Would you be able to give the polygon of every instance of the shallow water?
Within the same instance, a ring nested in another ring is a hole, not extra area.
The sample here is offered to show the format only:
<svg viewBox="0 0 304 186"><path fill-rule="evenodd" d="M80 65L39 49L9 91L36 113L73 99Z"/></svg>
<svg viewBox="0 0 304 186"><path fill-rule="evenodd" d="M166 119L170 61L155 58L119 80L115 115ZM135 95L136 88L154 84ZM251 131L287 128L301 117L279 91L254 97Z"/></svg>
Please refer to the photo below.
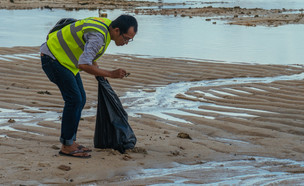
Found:
<svg viewBox="0 0 304 186"><path fill-rule="evenodd" d="M302 45L304 25L288 25L277 27L266 27L262 26L250 27L231 25L225 24L226 22L216 20L210 21L205 21L205 17L197 17L191 18L185 17L163 16L136 15L139 25L139 30L133 42L128 44L128 46L118 47L111 43L106 53L115 54L130 54L154 56L161 57L190 58L212 60L216 60L226 62L235 62L281 64L295 64L302 63L303 59ZM51 10L44 10L34 9L32 10L0 10L0 24L5 26L0 28L0 47L25 46L40 46L45 40L46 35L51 27L62 17L71 17L79 19L91 16L98 16L98 11L81 10L77 11ZM213 6L228 6L233 7L239 5L242 7L257 7L266 8L272 6L272 8L284 7L287 8L304 8L304 3L298 0L288 1L278 1L274 0L264 1L234 1L230 0L225 3L211 4ZM111 11L105 11L110 19L114 19L124 12L121 10L115 10ZM186 1L186 6L196 7L198 2L201 6L211 6L198 1ZM168 0L168 2L178 2L178 0ZM212 24L213 21L217 21L217 24Z"/></svg>
<svg viewBox="0 0 304 186"><path fill-rule="evenodd" d="M304 178L304 174L302 173L297 174L282 171L292 167L304 167L304 162L285 159L281 159L262 157L248 157L243 160L234 160L218 162L208 162L200 164L190 165L179 164L177 163L170 168L160 169L157 168L153 169L146 169L136 176L130 178L130 180L142 180L150 178L156 178L160 180L168 180L169 183L151 184L152 186L161 185L197 185L198 183L212 185L275 185L279 184L290 185L299 185L303 184Z"/></svg>
<svg viewBox="0 0 304 186"><path fill-rule="evenodd" d="M256 117L253 115L244 113L243 111L268 112L269 111L248 109L241 108L240 112L223 112L198 108L198 107L203 105L215 107L220 108L227 108L227 106L216 105L216 104L189 100L176 98L176 94L180 93L184 93L188 90L193 87L198 87L202 86L205 87L212 86L229 85L249 83L270 83L274 81L283 80L300 80L304 79L304 73L301 74L299 74L288 76L283 76L260 78L236 78L226 79L206 80L195 82L185 82L173 83L166 86L162 87L155 88L155 92L147 92L142 90L135 92L127 92L124 96L120 98L124 104L129 115L136 117L139 113L150 114L160 117L164 119L189 123L189 122L181 119L170 116L168 113L173 113L183 115L194 115L187 112L180 111L182 109L193 110L197 110L209 112L213 112L219 114L227 116L248 117ZM205 94L205 96L211 97L215 96L211 93L200 92L201 94ZM195 115L196 116L202 117L210 119L215 119L209 116ZM219 92L212 90L216 93L220 93ZM183 95L187 97L191 97L187 95ZM230 107L228 108L232 109L235 107Z"/></svg>

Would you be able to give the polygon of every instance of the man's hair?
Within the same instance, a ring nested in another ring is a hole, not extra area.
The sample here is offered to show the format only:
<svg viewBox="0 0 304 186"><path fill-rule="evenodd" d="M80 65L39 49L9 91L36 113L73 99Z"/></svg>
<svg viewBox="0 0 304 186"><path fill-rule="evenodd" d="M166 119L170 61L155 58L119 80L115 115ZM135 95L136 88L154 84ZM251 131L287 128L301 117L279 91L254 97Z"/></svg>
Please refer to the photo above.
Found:
<svg viewBox="0 0 304 186"><path fill-rule="evenodd" d="M133 26L134 28L135 33L137 33L137 26L138 28L137 19L136 21L135 17L128 15L121 15L115 19L111 24L112 28L119 28L120 32L120 34L124 34L128 32L129 28Z"/></svg>

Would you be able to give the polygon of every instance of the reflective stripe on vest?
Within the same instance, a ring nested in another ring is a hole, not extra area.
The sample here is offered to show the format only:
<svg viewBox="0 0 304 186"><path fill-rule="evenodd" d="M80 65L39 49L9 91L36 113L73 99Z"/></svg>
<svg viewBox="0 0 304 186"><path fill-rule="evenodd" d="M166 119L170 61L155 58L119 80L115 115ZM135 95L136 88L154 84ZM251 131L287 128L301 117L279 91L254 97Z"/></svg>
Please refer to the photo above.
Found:
<svg viewBox="0 0 304 186"><path fill-rule="evenodd" d="M96 25L97 24L85 23L77 27L75 27L75 23L74 23L70 25L71 33L75 41L78 45L78 47L82 49L82 51L84 50L84 46L82 42L79 38L77 34L77 32L82 30L83 27L91 26L93 27L97 27L101 30L104 31L106 37L105 38L105 43L107 40L107 34L108 30L102 26ZM58 40L61 46L67 55L74 64L76 68L78 65L78 61L66 43L63 37L61 30L60 29L57 33ZM103 53L105 49L105 47L103 47L103 50L99 53L97 55L94 59L95 60L99 58Z"/></svg>
<svg viewBox="0 0 304 186"><path fill-rule="evenodd" d="M96 55L94 61L100 57L105 51L110 42L110 38L108 42L108 26L112 22L109 20L107 20L108 25L102 22L97 20L88 18L88 19L78 21L56 32L56 36L51 34L48 43L49 48L53 54L61 64L69 69L76 75L79 71L78 66L78 60L80 56L84 50L84 41L82 40L84 32L88 30L92 29L101 33L104 35L105 43ZM62 54L62 52L65 53L66 54Z"/></svg>

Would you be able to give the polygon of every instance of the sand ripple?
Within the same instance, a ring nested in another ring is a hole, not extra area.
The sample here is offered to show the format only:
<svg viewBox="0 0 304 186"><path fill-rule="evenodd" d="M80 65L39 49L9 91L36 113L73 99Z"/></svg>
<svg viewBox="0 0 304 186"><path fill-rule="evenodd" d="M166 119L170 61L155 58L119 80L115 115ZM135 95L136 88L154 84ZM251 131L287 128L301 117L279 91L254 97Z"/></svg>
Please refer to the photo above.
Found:
<svg viewBox="0 0 304 186"><path fill-rule="evenodd" d="M237 64L157 58L144 58L126 55L106 55L98 62L105 69L124 68L132 74L123 80L109 79L112 86L121 98L126 109L130 114L129 121L138 138L137 146L145 149L147 153L129 152L127 156L108 150L102 151L95 149L92 153L93 158L86 162L58 157L57 152L52 146L61 146L58 142L60 126L60 118L63 102L56 86L49 82L42 71L37 47L0 48L0 70L1 74L0 85L0 147L2 154L0 159L1 167L0 179L2 184L15 183L62 184L72 182L76 184L95 183L101 184L112 183L120 183L123 179L125 184L162 183L190 183L248 183L287 183L296 184L303 180L299 175L303 173L299 160L303 159L304 84L303 77L303 66ZM81 122L78 139L82 144L91 147L94 133L97 96L97 81L90 75L81 72L87 94L87 102ZM177 170L168 176L159 174L152 179L141 179L133 180L128 177L141 172L146 175L150 168L168 168L163 170ZM254 171L242 175L237 164L244 161L240 165L244 168L260 167ZM63 163L71 167L68 175L56 169ZM181 132L191 135L191 139L183 139L176 136ZM200 164L198 169L188 170L182 164L190 165ZM223 182L221 178L228 174L238 178ZM279 182L272 181L268 176L278 178L278 174L283 175ZM296 164L281 162L279 159L288 159ZM256 159L243 161L246 157ZM212 177L213 172L219 172L216 176ZM229 172L223 170L227 165ZM205 173L205 177L197 176ZM171 164L176 161L181 164ZM13 181L18 176L19 181ZM258 157L263 157L260 162Z"/></svg>

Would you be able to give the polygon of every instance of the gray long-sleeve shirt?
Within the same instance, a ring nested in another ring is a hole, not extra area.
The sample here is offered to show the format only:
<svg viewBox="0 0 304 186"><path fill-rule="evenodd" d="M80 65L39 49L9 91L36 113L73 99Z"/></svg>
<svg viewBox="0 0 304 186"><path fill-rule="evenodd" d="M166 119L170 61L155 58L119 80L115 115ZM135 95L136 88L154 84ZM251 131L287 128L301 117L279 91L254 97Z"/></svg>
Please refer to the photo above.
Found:
<svg viewBox="0 0 304 186"><path fill-rule="evenodd" d="M84 47L84 51L81 55L79 59L78 64L85 64L92 65L93 61L96 56L96 55L103 45L105 45L104 37L103 34L102 34L98 32L86 32L88 33L84 33L84 39L86 42ZM46 42L42 44L40 48L40 52L49 56L55 60L56 59L48 48L47 44Z"/></svg>

